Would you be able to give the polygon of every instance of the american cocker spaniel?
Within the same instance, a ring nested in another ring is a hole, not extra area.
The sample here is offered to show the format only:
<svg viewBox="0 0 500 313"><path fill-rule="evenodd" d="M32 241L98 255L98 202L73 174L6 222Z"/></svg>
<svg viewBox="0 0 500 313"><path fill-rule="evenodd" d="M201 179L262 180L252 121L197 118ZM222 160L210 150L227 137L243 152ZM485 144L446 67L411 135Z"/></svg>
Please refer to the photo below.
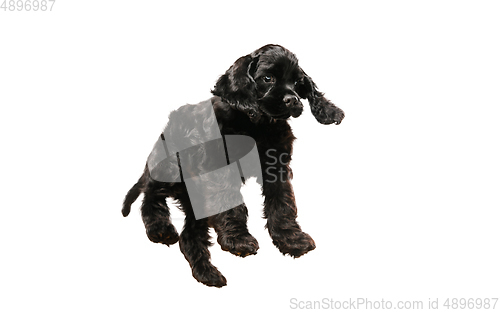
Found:
<svg viewBox="0 0 500 313"><path fill-rule="evenodd" d="M297 57L284 47L277 45L267 45L238 59L218 80L212 92L214 97L197 105L184 105L170 114L168 123L150 155L143 174L127 194L123 203L122 213L126 217L130 212L130 207L140 194L144 193L141 212L147 235L151 241L169 246L179 241L180 249L191 266L193 278L206 285L220 287L226 285L226 279L210 261L210 244L209 227L214 227L218 241L222 249L240 257L256 254L259 247L257 240L247 230L248 212L239 191L246 178L255 175L262 188L266 226L274 245L285 255L299 257L315 248L314 240L297 224L297 210L290 180L292 174L289 164L291 159L294 136L288 122L289 117L299 117L304 109L300 99L306 99L316 120L322 124L340 124L344 117L344 112L323 96L311 78L299 67ZM172 223L166 197L174 198L185 215L185 224L180 236Z"/></svg>

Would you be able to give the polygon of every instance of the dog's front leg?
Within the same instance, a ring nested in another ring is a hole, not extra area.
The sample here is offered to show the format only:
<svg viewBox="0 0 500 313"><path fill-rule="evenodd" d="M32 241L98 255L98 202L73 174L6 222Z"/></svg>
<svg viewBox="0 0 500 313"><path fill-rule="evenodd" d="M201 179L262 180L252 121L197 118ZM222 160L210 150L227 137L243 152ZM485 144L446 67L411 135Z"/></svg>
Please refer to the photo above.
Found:
<svg viewBox="0 0 500 313"><path fill-rule="evenodd" d="M248 232L247 224L248 212L247 208L244 203L232 209L221 213L209 218L209 224L214 227L217 234L217 240L223 250L238 256L243 257L256 254L259 247L257 240Z"/></svg>
<svg viewBox="0 0 500 313"><path fill-rule="evenodd" d="M273 243L284 255L288 254L293 257L299 257L315 248L314 240L306 233L302 231L296 220L297 216L297 210L292 186L290 181L291 171L288 164L290 160L289 155L283 151L280 155L279 162L272 162L278 159L267 153L263 163L263 194L265 198L264 209L264 216L267 220L266 226L273 241Z"/></svg>

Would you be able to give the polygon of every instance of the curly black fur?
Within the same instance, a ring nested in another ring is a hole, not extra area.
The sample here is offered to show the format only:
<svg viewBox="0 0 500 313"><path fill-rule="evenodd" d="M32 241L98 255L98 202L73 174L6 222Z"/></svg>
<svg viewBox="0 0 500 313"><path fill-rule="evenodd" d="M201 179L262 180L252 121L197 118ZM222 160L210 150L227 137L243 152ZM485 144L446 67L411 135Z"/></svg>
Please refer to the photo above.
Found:
<svg viewBox="0 0 500 313"><path fill-rule="evenodd" d="M264 216L267 220L266 226L274 244L283 254L299 257L315 248L314 240L301 229L296 220L297 212L291 181L292 172L289 166L291 159L294 136L287 120L301 115L303 108L300 98L307 99L316 120L323 124L340 124L345 114L320 93L312 79L298 66L298 61L294 54L279 45L267 45L250 54L239 58L216 83L211 100L221 135L239 134L252 137L257 145L263 175L261 183L264 199ZM256 254L259 246L255 238L248 232L247 225L248 212L246 206L242 204L230 210L199 220L195 219L185 184L181 182L167 183L153 180L146 164L143 175L127 194L123 204L122 214L128 216L132 204L140 194L145 193L141 210L148 238L154 242L171 245L179 241L180 248L191 267L195 279L209 286L223 287L227 281L211 262L208 248L211 244L208 228L213 227L217 234L217 241L222 249L240 257ZM203 126L206 113L200 106L187 105L171 113L164 134L196 134L197 129L187 129L175 118L177 114L187 114L198 121L197 125ZM179 236L171 221L169 210L165 201L166 197L175 198L186 217L183 230ZM267 168L268 164L273 164L275 173L284 173L284 179L276 179ZM213 201L224 201L224 195L215 193ZM177 160L171 159L165 168L178 166ZM276 163L272 157L283 154L282 162ZM235 188L240 188L241 184L235 184Z"/></svg>

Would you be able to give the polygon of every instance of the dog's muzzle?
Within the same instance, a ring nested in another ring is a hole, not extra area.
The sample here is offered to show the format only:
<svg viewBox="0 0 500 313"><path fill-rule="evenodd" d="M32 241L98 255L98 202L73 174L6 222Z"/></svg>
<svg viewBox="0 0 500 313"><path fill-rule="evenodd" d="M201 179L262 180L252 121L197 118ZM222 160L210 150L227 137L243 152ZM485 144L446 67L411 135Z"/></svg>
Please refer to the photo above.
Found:
<svg viewBox="0 0 500 313"><path fill-rule="evenodd" d="M290 111L290 115L295 118L301 115L301 114L303 110L303 105L296 95L286 95L283 100L286 106Z"/></svg>

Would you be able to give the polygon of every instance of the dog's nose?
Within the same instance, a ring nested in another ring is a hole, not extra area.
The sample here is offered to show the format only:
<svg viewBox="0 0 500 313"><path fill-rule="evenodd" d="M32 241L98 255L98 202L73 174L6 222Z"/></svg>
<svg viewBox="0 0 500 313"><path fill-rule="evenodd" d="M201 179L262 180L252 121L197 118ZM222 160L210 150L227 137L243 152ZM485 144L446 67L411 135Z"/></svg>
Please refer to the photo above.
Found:
<svg viewBox="0 0 500 313"><path fill-rule="evenodd" d="M291 95L286 95L283 100L292 117L296 117L300 116L303 110L303 106L297 96Z"/></svg>
<svg viewBox="0 0 500 313"><path fill-rule="evenodd" d="M289 107L293 107L297 105L299 101L297 97L293 95L285 95L284 99L283 100L286 106Z"/></svg>

